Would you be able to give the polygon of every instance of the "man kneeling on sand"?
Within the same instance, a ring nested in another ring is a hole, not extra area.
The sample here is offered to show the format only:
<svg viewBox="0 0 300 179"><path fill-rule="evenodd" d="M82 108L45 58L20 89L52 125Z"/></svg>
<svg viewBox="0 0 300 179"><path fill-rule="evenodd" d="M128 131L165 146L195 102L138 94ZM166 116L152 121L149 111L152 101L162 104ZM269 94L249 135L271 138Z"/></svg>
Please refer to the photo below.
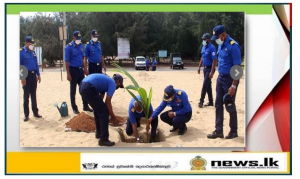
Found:
<svg viewBox="0 0 300 179"><path fill-rule="evenodd" d="M140 141L137 128L140 127L140 121L142 117L145 117L145 113L139 103L133 97L132 100L130 102L128 111L129 115L129 117L127 121L126 130L126 134L128 135L132 135L133 132L137 142L141 142ZM155 118L148 124L147 125L146 130L148 131L150 127L149 124L151 125L151 134L150 143L154 142L154 139L156 135L156 132L158 124L158 120L159 119ZM152 105L150 103L150 108L149 115L152 115L153 111ZM138 100L141 100L141 97L138 95L136 96Z"/></svg>
<svg viewBox="0 0 300 179"><path fill-rule="evenodd" d="M83 99L87 101L93 109L96 127L96 138L98 139L100 138L98 145L101 146L112 146L116 143L108 140L109 136L108 128L109 120L109 115L110 115L115 126L117 122L118 123L115 115L112 108L111 100L116 89L120 88L124 88L123 83L123 77L118 74L114 74L112 78L102 74L92 74L83 79L80 85L80 93ZM106 92L106 98L104 104L103 99Z"/></svg>
<svg viewBox="0 0 300 179"><path fill-rule="evenodd" d="M149 117L149 121L152 121L152 119L157 118L158 115L164 110L166 106L170 106L172 109L161 114L160 117L162 121L168 124L174 128L169 131L171 132L175 132L178 128L179 130L178 135L183 135L187 130L186 123L191 119L192 115L192 109L190 104L188 100L188 96L185 91L177 89L174 89L172 85L170 85L165 88L164 93L163 100L159 106L154 112L150 118Z"/></svg>

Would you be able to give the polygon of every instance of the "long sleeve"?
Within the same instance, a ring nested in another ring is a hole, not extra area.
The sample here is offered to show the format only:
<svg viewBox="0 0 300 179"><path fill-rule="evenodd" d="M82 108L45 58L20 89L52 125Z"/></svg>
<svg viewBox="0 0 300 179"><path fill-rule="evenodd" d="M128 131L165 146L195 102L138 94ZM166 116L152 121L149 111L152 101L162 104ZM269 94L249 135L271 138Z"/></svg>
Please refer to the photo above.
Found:
<svg viewBox="0 0 300 179"><path fill-rule="evenodd" d="M186 93L184 91L182 94L182 98L183 108L177 111L176 110L176 115L182 115L188 112L191 112L192 110L190 104L188 100L188 97Z"/></svg>
<svg viewBox="0 0 300 179"><path fill-rule="evenodd" d="M153 113L151 117L153 118L157 118L160 113L164 110L167 104L167 102L163 101L161 103L156 109Z"/></svg>

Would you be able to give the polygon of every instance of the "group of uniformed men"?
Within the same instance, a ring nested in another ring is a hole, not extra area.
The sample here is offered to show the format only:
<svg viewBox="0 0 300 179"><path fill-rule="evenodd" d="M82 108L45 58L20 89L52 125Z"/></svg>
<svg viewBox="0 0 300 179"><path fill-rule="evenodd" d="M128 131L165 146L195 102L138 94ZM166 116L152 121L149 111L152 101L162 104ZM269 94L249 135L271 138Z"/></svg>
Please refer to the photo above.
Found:
<svg viewBox="0 0 300 179"><path fill-rule="evenodd" d="M67 74L67 78L70 83L70 96L72 108L75 114L79 113L78 108L75 102L76 86L79 85L79 91L81 95L83 103L83 110L95 113L96 133L95 137L99 140L98 144L101 146L114 146L114 142L109 141L108 123L110 115L115 126L118 122L112 108L111 100L116 89L123 88L123 77L118 74L114 74L112 78L102 74L102 68L106 69L102 54L101 44L98 40L99 35L97 30L92 30L91 35L91 40L86 44L84 49L81 42L82 36L80 31L74 31L73 36L73 41L68 44L65 49L65 58ZM201 53L202 58L199 64L198 72L200 75L200 66L204 66L203 70L204 78L199 107L210 106L214 106L212 94L211 79L214 74L217 61L219 75L217 79L215 107L216 108L215 129L212 133L207 135L207 138L213 139L218 138L224 138L223 131L223 123L224 119L223 104L230 115L230 131L226 138L227 139L238 137L237 130L237 113L235 103L235 96L238 84L238 80L233 80L230 75L230 70L233 65L241 65L241 50L239 44L227 34L224 26L219 25L214 28L212 38L207 32L203 36L203 45ZM156 131L158 124L158 114L162 121L172 126L171 132L178 130L178 135L182 135L186 133L187 129L186 123L192 118L192 108L189 102L187 93L183 90L179 89L175 89L171 84L165 88L162 102L154 111L152 106L150 106L150 117L146 126L146 130L149 131L151 125L151 135L150 142L154 142ZM34 116L40 118L36 102L36 95L37 81L41 81L37 59L33 48L35 43L32 36L27 36L25 40L25 45L20 51L20 64L26 66L29 72L28 77L22 82L24 93L24 121L28 121L29 111L28 107L29 99L29 95L31 95L32 105ZM140 119L146 115L137 101L133 98L130 102L128 110L129 116L127 122L126 131L127 135L134 135L138 143L140 141L137 128L140 127ZM210 40L215 40L219 46L217 52ZM205 94L208 93L209 102L203 106ZM171 107L171 110L161 113L167 106ZM107 98L104 100L105 92ZM138 95L137 99L142 99ZM89 68L87 69L87 60Z"/></svg>

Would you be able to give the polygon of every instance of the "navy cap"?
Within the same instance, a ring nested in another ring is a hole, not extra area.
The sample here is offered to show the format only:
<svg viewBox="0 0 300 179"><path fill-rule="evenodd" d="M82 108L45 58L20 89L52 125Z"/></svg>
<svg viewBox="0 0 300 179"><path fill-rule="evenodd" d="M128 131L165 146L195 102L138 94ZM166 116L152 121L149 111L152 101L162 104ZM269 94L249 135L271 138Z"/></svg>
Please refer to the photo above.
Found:
<svg viewBox="0 0 300 179"><path fill-rule="evenodd" d="M232 97L228 94L225 94L223 97L223 101L226 106L231 105L234 101Z"/></svg>
<svg viewBox="0 0 300 179"><path fill-rule="evenodd" d="M225 27L223 25L219 25L215 27L214 27L213 31L213 35L211 39L212 40L218 39L218 36L222 33L226 31Z"/></svg>
<svg viewBox="0 0 300 179"><path fill-rule="evenodd" d="M119 80L119 81L121 84L120 88L124 88L123 83L123 77L119 74L114 74L113 77L114 80Z"/></svg>
<svg viewBox="0 0 300 179"><path fill-rule="evenodd" d="M168 101L175 93L175 91L172 85L167 86L164 90L164 94L163 99L164 101Z"/></svg>
<svg viewBox="0 0 300 179"><path fill-rule="evenodd" d="M26 36L25 41L26 42L28 42L32 44L35 44L35 41L33 37L31 36Z"/></svg>
<svg viewBox="0 0 300 179"><path fill-rule="evenodd" d="M202 40L206 40L211 38L209 33L205 33L204 35L203 33Z"/></svg>
<svg viewBox="0 0 300 179"><path fill-rule="evenodd" d="M98 31L96 30L92 30L91 35L94 37L99 37Z"/></svg>
<svg viewBox="0 0 300 179"><path fill-rule="evenodd" d="M82 39L82 35L81 35L80 31L75 31L74 30L73 35L76 39L77 40L81 40Z"/></svg>

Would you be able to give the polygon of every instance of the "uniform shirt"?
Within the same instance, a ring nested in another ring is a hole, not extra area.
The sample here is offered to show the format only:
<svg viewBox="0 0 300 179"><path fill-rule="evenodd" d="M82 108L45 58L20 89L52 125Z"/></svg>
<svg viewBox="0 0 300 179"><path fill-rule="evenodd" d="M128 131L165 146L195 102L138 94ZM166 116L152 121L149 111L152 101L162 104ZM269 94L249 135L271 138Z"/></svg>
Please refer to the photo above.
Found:
<svg viewBox="0 0 300 179"><path fill-rule="evenodd" d="M157 62L155 59L152 63L152 66L156 66Z"/></svg>
<svg viewBox="0 0 300 179"><path fill-rule="evenodd" d="M219 45L218 50L218 60L219 64L218 68L219 74L230 74L230 70L232 66L237 65L241 65L241 50L239 44L235 41L234 41L228 34L227 37L222 45Z"/></svg>
<svg viewBox="0 0 300 179"><path fill-rule="evenodd" d="M212 63L214 59L215 61L217 57L216 56L216 50L215 46L211 43L208 43L208 45L203 46L201 52L202 59L203 63L203 66L212 66Z"/></svg>
<svg viewBox="0 0 300 179"><path fill-rule="evenodd" d="M102 51L101 47L101 43L99 41L95 42L91 40L85 45L84 56L85 57L87 57L89 62L94 63L101 63Z"/></svg>
<svg viewBox="0 0 300 179"><path fill-rule="evenodd" d="M133 97L132 100L130 102L128 111L129 115L129 119L132 124L135 123L136 123L136 119L138 119L142 117L145 117L145 114L143 110L141 113L139 113L135 110L134 105L135 100ZM149 114L153 112L153 109L151 103L150 105L150 109ZM137 97L136 95L137 99L141 100L141 98L138 94Z"/></svg>
<svg viewBox="0 0 300 179"><path fill-rule="evenodd" d="M91 84L92 86L96 88L97 93L105 94L105 92L106 92L108 96L113 97L113 95L116 89L116 85L114 80L111 78L105 75L101 74L92 74L86 77L81 81L86 82L92 83Z"/></svg>
<svg viewBox="0 0 300 179"><path fill-rule="evenodd" d="M83 53L83 46L81 42L77 47L74 41L71 41L65 48L65 61L68 62L71 67L82 67Z"/></svg>
<svg viewBox="0 0 300 179"><path fill-rule="evenodd" d="M147 58L146 60L145 63L146 61L146 66L149 66L149 60Z"/></svg>
<svg viewBox="0 0 300 179"><path fill-rule="evenodd" d="M39 76L40 75L39 68L37 60L37 55L36 57L35 51L28 51L26 47L24 45L24 47L20 49L20 65L24 65L28 70L29 71L36 71L36 74Z"/></svg>
<svg viewBox="0 0 300 179"><path fill-rule="evenodd" d="M187 113L192 111L191 105L190 104L188 100L188 95L183 90L175 89L175 96L173 100L169 102L163 100L159 106L154 112L151 117L153 118L157 118L160 113L164 110L166 106L170 106L172 109L172 111L176 112L176 115L183 115Z"/></svg>

